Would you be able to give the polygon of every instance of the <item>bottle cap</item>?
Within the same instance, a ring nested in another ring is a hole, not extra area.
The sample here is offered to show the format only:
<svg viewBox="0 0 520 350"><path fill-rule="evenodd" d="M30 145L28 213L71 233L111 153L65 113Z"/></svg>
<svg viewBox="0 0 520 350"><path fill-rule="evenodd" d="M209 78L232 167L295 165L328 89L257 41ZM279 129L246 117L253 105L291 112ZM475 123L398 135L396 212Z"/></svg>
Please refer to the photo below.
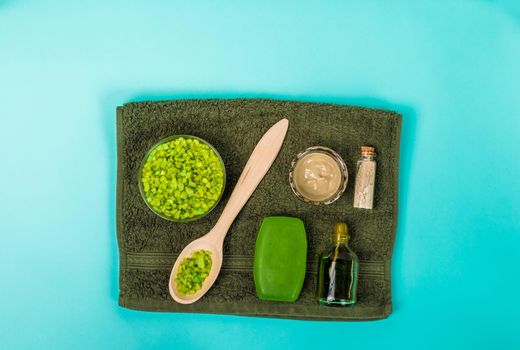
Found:
<svg viewBox="0 0 520 350"><path fill-rule="evenodd" d="M333 237L335 242L340 243L347 243L349 238L348 227L346 223L344 222L337 222L334 227L334 232Z"/></svg>
<svg viewBox="0 0 520 350"><path fill-rule="evenodd" d="M361 154L374 154L375 152L375 148L371 146L361 146Z"/></svg>

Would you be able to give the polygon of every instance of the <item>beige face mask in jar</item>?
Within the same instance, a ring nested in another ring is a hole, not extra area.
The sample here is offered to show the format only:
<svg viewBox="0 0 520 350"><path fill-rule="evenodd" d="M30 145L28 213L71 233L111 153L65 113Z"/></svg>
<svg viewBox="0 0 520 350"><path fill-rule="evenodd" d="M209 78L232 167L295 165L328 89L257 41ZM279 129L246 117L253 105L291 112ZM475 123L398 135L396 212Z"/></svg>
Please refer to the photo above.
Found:
<svg viewBox="0 0 520 350"><path fill-rule="evenodd" d="M305 201L316 205L323 204L330 204L337 200L345 190L348 182L348 173L346 165L344 161L339 154L329 148L321 146L315 146L308 148L296 156L291 165L291 170L289 174L289 181L292 189L296 196Z"/></svg>

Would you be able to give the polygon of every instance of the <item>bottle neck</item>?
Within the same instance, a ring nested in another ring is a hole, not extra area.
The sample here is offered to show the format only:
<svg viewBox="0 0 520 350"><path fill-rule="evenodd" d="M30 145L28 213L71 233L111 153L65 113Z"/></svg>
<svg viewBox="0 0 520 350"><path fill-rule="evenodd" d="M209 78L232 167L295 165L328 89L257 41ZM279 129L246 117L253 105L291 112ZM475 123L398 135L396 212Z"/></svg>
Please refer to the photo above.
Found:
<svg viewBox="0 0 520 350"><path fill-rule="evenodd" d="M373 153L362 153L361 156L361 160L368 161L374 161L375 159L375 154Z"/></svg>
<svg viewBox="0 0 520 350"><path fill-rule="evenodd" d="M342 222L337 222L334 227L334 230L331 238L335 246L343 245L347 246L349 238L348 227L346 223Z"/></svg>
<svg viewBox="0 0 520 350"><path fill-rule="evenodd" d="M349 240L349 238L347 237L338 237L337 235L333 235L332 240L333 244L336 246L343 245L348 246Z"/></svg>

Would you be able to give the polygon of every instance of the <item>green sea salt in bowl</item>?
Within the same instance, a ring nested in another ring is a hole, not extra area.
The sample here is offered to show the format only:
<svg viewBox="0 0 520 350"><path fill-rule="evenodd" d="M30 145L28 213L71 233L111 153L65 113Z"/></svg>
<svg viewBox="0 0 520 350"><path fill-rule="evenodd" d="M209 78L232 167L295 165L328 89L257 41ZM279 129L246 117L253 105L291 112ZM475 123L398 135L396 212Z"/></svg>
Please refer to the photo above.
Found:
<svg viewBox="0 0 520 350"><path fill-rule="evenodd" d="M189 135L176 135L161 140L147 153L142 162L140 168L139 187L141 195L150 209L158 215L168 220L180 222L186 222L198 219L206 215L214 208L221 198L225 187L225 169L224 164L216 149L207 142L197 137Z"/></svg>

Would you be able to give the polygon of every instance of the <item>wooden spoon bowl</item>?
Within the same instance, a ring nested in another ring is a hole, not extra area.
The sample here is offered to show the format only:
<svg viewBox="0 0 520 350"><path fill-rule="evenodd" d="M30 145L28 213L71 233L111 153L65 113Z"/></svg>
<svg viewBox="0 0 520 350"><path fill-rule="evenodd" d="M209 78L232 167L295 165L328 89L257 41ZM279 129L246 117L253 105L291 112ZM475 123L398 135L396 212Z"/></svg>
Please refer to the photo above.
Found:
<svg viewBox="0 0 520 350"><path fill-rule="evenodd" d="M171 272L169 287L170 294L175 301L182 304L189 304L194 302L201 298L213 284L217 278L221 268L223 258L222 251L222 245L218 246L211 238L209 234L193 241L184 248L178 257ZM201 289L195 293L190 295L182 295L178 292L175 278L177 275L178 268L184 259L191 257L194 252L203 250L210 251L212 264L210 272L204 281Z"/></svg>

